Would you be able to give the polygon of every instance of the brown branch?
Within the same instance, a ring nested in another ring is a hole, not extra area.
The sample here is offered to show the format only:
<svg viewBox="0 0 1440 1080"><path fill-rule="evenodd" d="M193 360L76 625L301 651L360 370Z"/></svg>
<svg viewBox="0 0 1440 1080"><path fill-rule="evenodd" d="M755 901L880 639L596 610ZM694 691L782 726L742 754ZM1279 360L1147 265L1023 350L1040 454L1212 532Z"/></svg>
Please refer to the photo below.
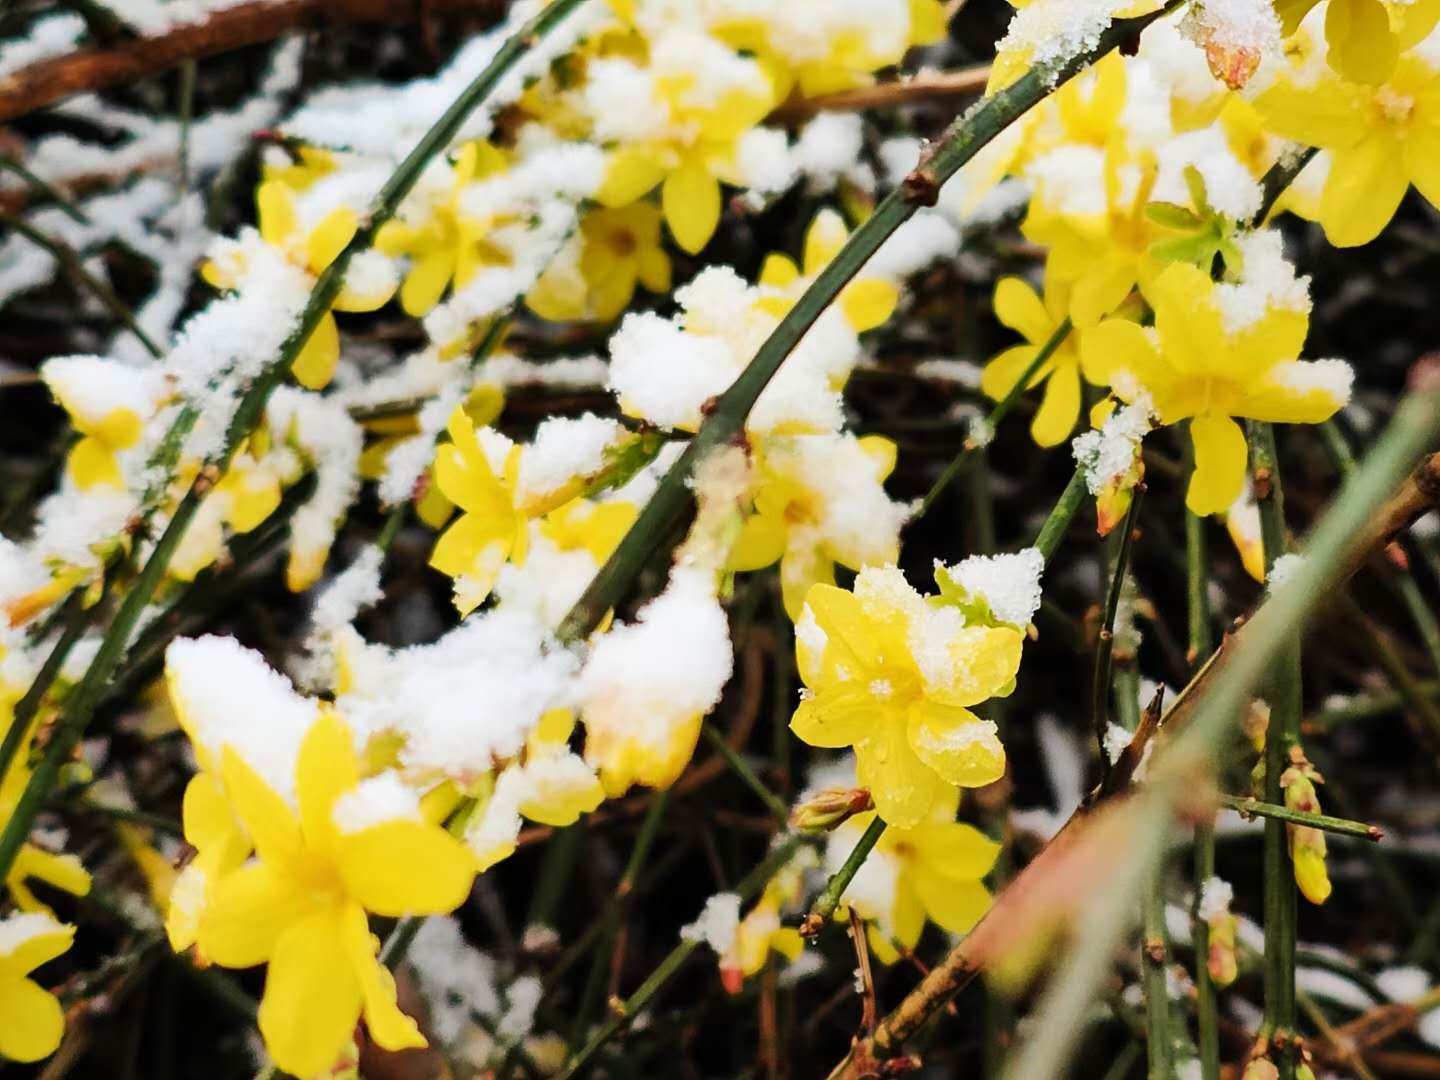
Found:
<svg viewBox="0 0 1440 1080"><path fill-rule="evenodd" d="M990 77L990 65L980 65L949 72L926 72L900 80L873 84L808 98L794 98L782 104L772 114L771 118L782 123L802 121L824 111L858 111L977 94L983 91Z"/></svg>
<svg viewBox="0 0 1440 1080"><path fill-rule="evenodd" d="M165 34L128 41L113 47L88 49L34 63L0 79L0 121L13 119L76 94L95 91L161 73L187 60L196 60L271 40L292 33L330 26L357 24L406 24L428 15L461 12L496 14L502 4L499 0L257 0L218 12L201 23L179 27Z"/></svg>
<svg viewBox="0 0 1440 1080"><path fill-rule="evenodd" d="M997 896L993 905L976 926L878 1026L873 1038L857 1041L849 1055L831 1073L832 1080L855 1080L886 1075L886 1060L898 1054L904 1043L994 959L1006 955L1015 944L1040 932L1053 932L1122 863L1135 823L1132 815L1124 813L1129 792L1113 791L1078 810L1043 849ZM1421 461L1397 493L1380 508L1335 585L1336 592L1369 557L1383 549L1397 533L1440 502L1440 455L1433 454ZM1177 697L1159 726L1170 735L1189 720L1205 693L1234 656L1245 652L1253 623L1247 623L1232 634Z"/></svg>

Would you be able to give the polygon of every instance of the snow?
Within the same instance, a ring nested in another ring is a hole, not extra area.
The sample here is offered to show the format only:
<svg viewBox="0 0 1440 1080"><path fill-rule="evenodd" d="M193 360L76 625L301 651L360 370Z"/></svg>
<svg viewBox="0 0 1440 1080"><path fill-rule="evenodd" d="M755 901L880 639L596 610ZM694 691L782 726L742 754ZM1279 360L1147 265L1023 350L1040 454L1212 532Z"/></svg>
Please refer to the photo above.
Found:
<svg viewBox="0 0 1440 1080"><path fill-rule="evenodd" d="M41 912L24 912L11 915L0 920L0 956L9 956L28 941L45 934L60 932L67 929L51 916Z"/></svg>
<svg viewBox="0 0 1440 1080"><path fill-rule="evenodd" d="M1148 395L1141 394L1133 402L1118 409L1108 417L1100 429L1082 433L1072 441L1072 453L1078 465L1083 469L1088 491L1093 495L1098 495L1111 485L1123 482L1134 467L1140 453L1141 442L1154 424L1153 406Z"/></svg>
<svg viewBox="0 0 1440 1080"><path fill-rule="evenodd" d="M713 708L731 674L733 661L727 616L716 599L709 574L677 565L672 571L667 589L641 608L634 623L617 623L595 643L581 673L578 690L587 727L625 731L627 737L664 747L673 727Z"/></svg>
<svg viewBox="0 0 1440 1080"><path fill-rule="evenodd" d="M376 825L395 820L420 821L420 803L415 789L407 786L395 772L384 772L364 779L354 788L340 796L336 801L332 810L333 820L342 833L354 833Z"/></svg>
<svg viewBox="0 0 1440 1080"><path fill-rule="evenodd" d="M521 498L541 498L561 488L572 479L593 473L601 467L606 450L617 442L624 431L617 421L588 413L578 418L548 418L537 427L533 441L523 451L519 485Z"/></svg>
<svg viewBox="0 0 1440 1080"><path fill-rule="evenodd" d="M1278 230L1272 228L1247 232L1237 238L1245 270L1241 281L1218 284L1213 292L1227 333L1237 333L1255 324L1272 308L1309 313L1310 305L1309 276L1297 276L1294 266L1284 255L1283 238Z"/></svg>
<svg viewBox="0 0 1440 1080"><path fill-rule="evenodd" d="M233 748L282 798L295 805L295 760L300 746L318 714L317 702L301 697L287 679L270 667L259 653L245 648L232 638L209 635L198 638L177 638L166 650L166 671L172 697L188 735L207 751L213 763L219 765L225 748Z"/></svg>
<svg viewBox="0 0 1440 1080"><path fill-rule="evenodd" d="M699 917L693 922L681 928L680 935L683 941L707 944L717 955L723 956L733 948L738 933L741 899L737 893L723 892L708 897Z"/></svg>
<svg viewBox="0 0 1440 1080"><path fill-rule="evenodd" d="M1040 606L1042 595L1041 580L1045 563L1043 553L1031 546L1019 552L988 556L978 555L968 557L947 570L949 577L973 596L983 598L996 618L1001 622L1021 627L1027 626Z"/></svg>
<svg viewBox="0 0 1440 1080"><path fill-rule="evenodd" d="M1230 883L1219 877L1213 876L1202 882L1197 911L1199 918L1207 921L1229 913L1234 894L1233 888Z"/></svg>
<svg viewBox="0 0 1440 1080"><path fill-rule="evenodd" d="M1268 573L1267 588L1272 592L1281 588L1304 565L1305 559L1303 555L1296 553L1285 553L1276 558Z"/></svg>

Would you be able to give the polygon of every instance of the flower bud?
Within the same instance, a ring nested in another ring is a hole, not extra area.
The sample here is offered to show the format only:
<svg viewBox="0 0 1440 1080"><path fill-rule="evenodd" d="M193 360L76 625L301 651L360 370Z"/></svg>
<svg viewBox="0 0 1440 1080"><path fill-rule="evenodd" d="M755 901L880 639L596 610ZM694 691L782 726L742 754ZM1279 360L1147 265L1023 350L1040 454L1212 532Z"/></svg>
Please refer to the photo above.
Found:
<svg viewBox="0 0 1440 1080"><path fill-rule="evenodd" d="M814 833L831 831L854 815L875 808L869 792L863 788L833 788L823 790L793 808L790 820L791 826L798 831Z"/></svg>
<svg viewBox="0 0 1440 1080"><path fill-rule="evenodd" d="M1297 886L1306 899L1317 905L1324 903L1332 891L1326 864L1327 845L1324 832L1308 826L1289 824L1287 828L1291 855ZM1324 780L1305 757L1302 750L1297 747L1291 750L1292 765L1280 776L1286 809L1314 814L1321 812L1315 784Z"/></svg>

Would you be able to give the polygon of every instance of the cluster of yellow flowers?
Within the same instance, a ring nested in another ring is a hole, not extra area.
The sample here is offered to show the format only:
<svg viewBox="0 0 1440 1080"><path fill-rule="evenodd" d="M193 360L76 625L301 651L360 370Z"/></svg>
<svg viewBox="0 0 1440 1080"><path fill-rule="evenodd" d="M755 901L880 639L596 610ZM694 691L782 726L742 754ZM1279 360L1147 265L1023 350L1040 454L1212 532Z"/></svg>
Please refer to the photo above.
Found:
<svg viewBox="0 0 1440 1080"><path fill-rule="evenodd" d="M673 313L633 310L637 287L661 297L720 227L727 188L759 201L795 180L788 135L765 121L786 99L852 88L945 34L942 3L773 5L762 0L609 0L504 105L431 167L346 278L265 413L222 475L202 474L245 378L207 337L243 330L257 295L288 318L354 237L384 155L365 144L321 146L325 111L298 114L287 148L270 147L255 199L257 228L216 243L200 273L235 308L182 336L170 361L146 368L84 355L50 360L41 373L79 436L67 454L65 490L115 521L104 543L48 552L20 592L0 597L10 630L30 625L75 589L92 595L132 542L134 514L168 516L198 474L204 499L168 568L167 600L295 497L286 583L303 592L323 578L337 528L366 478L436 532L428 564L451 581L461 624L433 644L393 651L364 641L351 623L379 594L380 550L334 579L335 613L318 603L307 694L233 641L179 640L166 657L170 703L199 763L183 800L185 840L196 850L163 899L170 943L209 964L268 967L258 1024L276 1066L303 1079L322 1075L350 1049L361 1019L375 1043L392 1050L425 1044L378 955L369 919L447 913L464 902L475 876L516 851L523 820L564 827L636 785L665 790L681 777L732 667L724 598L735 576L776 566L804 689L789 726L809 746L852 750L854 780L874 805L838 825L825 858L837 866L876 817L889 826L843 901L866 922L874 954L889 963L916 944L926 920L963 934L985 913L998 845L957 819L961 793L1002 779L1007 759L995 725L973 710L1013 691L1044 565L1038 551L936 571L937 595L921 595L896 567L909 507L886 494L897 445L847 430L842 396L867 334L891 319L917 256L863 271L815 323L747 417L744 446L716 453L695 478L699 513L662 593L627 623L606 618L579 655L554 640L562 618L635 522L662 470L849 237L841 212L819 208L796 251L770 253L753 283L728 267L707 266L674 292ZM1411 185L1440 207L1440 59L1431 40L1440 2L1304 1L1267 8L1253 37L1201 18L1155 22L1132 55L1111 54L1047 99L970 163L942 205L964 220L1003 183L1029 185L1023 235L1044 250L1043 280L1000 279L993 314L1024 339L989 360L979 386L991 399L1042 388L1030 433L1046 449L1069 441L1096 386L1087 474L1093 494L1128 489L1139 480L1138 435L1108 421L1138 415L1141 430L1186 422L1195 457L1185 503L1196 515L1244 515L1248 450L1239 420L1317 424L1347 403L1352 372L1341 360L1302 361L1311 304L1275 233L1260 227L1261 176L1300 144L1322 150L1280 206L1320 223L1333 245L1360 245L1380 234ZM501 337L501 323L519 303L542 321L618 323L602 374L624 420L552 417L521 442L498 429L521 359L502 350L474 367L457 358ZM26 844L4 884L23 913L0 923L0 1056L33 1061L59 1041L59 1005L27 976L71 942L26 882L84 896L91 882L78 859ZM718 953L728 986L801 948L788 919L806 896L813 868L800 859L779 871ZM348 363L336 313L374 313L393 301L425 327L425 345L396 369L369 379ZM1322 834L1299 828L1291 835L1296 874L1311 900L1329 895ZM0 785L0 823L13 812L47 708L38 712ZM1043 57L1023 25L1001 44L992 91ZM194 424L157 489L153 437L184 415ZM1312 809L1318 775L1299 759L1283 780L1287 806ZM0 668L0 735L26 684ZM391 411L377 406L415 396L429 404ZM1155 11L1145 0L1108 17Z"/></svg>

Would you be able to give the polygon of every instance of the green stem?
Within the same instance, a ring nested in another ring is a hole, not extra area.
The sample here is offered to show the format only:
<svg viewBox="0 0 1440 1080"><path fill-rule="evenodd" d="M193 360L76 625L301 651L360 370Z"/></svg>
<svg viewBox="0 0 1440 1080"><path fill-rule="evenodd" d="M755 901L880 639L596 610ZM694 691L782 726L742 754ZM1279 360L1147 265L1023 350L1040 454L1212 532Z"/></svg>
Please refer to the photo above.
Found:
<svg viewBox="0 0 1440 1080"><path fill-rule="evenodd" d="M969 436L959 453L950 461L924 497L912 520L917 520L925 515L948 486L964 468L972 455L984 448L998 426L1013 408L1036 376L1070 334L1072 327L1071 320L1066 316L1039 349L1034 358L1012 386L981 421L983 437Z"/></svg>
<svg viewBox="0 0 1440 1080"><path fill-rule="evenodd" d="M771 792L751 767L710 724L706 722L701 729L705 737L731 770L760 800L783 829L787 824L789 811L784 801Z"/></svg>
<svg viewBox="0 0 1440 1080"><path fill-rule="evenodd" d="M154 358L159 359L164 352L139 324L132 312L108 284L91 274L80 257L69 245L49 236L22 218L7 214L0 214L0 224L23 236L49 253L75 282L93 294L141 343Z"/></svg>
<svg viewBox="0 0 1440 1080"><path fill-rule="evenodd" d="M1074 517L1089 491L1082 468L1077 467L1057 502L1039 531L1033 545L1042 555L1047 563L1057 550Z"/></svg>
<svg viewBox="0 0 1440 1080"><path fill-rule="evenodd" d="M1088 904L1069 956L1063 961L1036 1009L1036 1034L1011 1060L1007 1075L1014 1080L1065 1075L1065 1065L1097 993L1111 969L1113 952L1126 931L1125 911L1136 901L1147 868L1158 859L1172 824L1175 805L1183 798L1194 769L1212 760L1223 734L1232 731L1255 688L1342 580L1356 551L1373 538L1369 527L1385 500L1397 489L1440 430L1440 391L1409 394L1399 405L1390 424L1355 475L1347 480L1307 540L1304 560L1242 628L1243 646L1225 651L1203 693L1187 707L1185 726L1153 773L1154 778L1127 811L1134 815L1126 860L1109 879L1095 902Z"/></svg>
<svg viewBox="0 0 1440 1080"><path fill-rule="evenodd" d="M614 1014L570 1061L555 1080L566 1080L577 1075L583 1066L601 1049L626 1021L639 1013L681 967L694 951L705 943L698 940L681 940L639 987L621 1003ZM758 893L776 872L789 861L802 839L797 835L789 834L774 846L769 853L733 890L744 901Z"/></svg>
<svg viewBox="0 0 1440 1080"><path fill-rule="evenodd" d="M1168 951L1165 918L1165 902L1163 888L1165 865L1160 859L1146 883L1143 905L1142 971L1144 991L1148 1069L1148 1080L1174 1080L1174 1043L1167 973Z"/></svg>
<svg viewBox="0 0 1440 1080"><path fill-rule="evenodd" d="M1099 39L1095 46L1053 67L1036 67L955 121L942 137L926 148L919 163L904 183L884 198L795 303L734 383L719 397L705 422L663 479L629 531L561 624L557 634L563 642L583 641L616 605L692 503L688 479L700 460L741 433L752 406L799 341L888 237L923 205L932 204L941 185L994 138L1055 88L1180 4L1172 0L1162 10L1137 18L1117 21Z"/></svg>
<svg viewBox="0 0 1440 1080"><path fill-rule="evenodd" d="M59 207L64 213L79 224L88 225L90 220L62 191L26 167L22 162L8 156L0 155L0 170L12 172L29 186Z"/></svg>
<svg viewBox="0 0 1440 1080"><path fill-rule="evenodd" d="M1306 826L1337 834L1357 837L1377 842L1383 838L1383 832L1377 826L1349 819L1288 809L1284 806L1263 802L1249 796L1238 796L1221 793L1216 797L1221 806L1239 813L1243 817L1259 816L1272 820Z"/></svg>
<svg viewBox="0 0 1440 1080"><path fill-rule="evenodd" d="M1199 915L1200 899L1204 886L1215 874L1215 847L1214 828L1212 822L1198 825L1194 829L1192 928L1195 951L1194 974L1196 987L1197 1045L1202 1080L1219 1080L1219 1052L1218 1013L1215 989L1209 967L1210 936L1209 923ZM1193 670L1202 657L1208 656L1213 648L1207 574L1207 561L1204 519L1186 509L1185 517L1188 644L1187 661ZM1185 438L1186 451L1193 469L1193 443Z"/></svg>
<svg viewBox="0 0 1440 1080"><path fill-rule="evenodd" d="M222 450L196 477L119 608L92 661L57 722L40 764L35 768L0 836L0 881L5 877L56 781L60 767L81 738L135 626L154 593L216 473L223 474L244 439L259 422L270 393L279 384L339 293L350 262L356 254L369 247L377 231L392 217L429 162L447 148L470 114L485 100L504 76L549 32L585 0L554 0L517 31L424 135L382 187L362 227L318 279L295 328L282 346L280 354L253 382L238 405L226 432ZM194 407L183 410L175 425L179 426Z"/></svg>
<svg viewBox="0 0 1440 1080"><path fill-rule="evenodd" d="M9 775L11 766L30 732L31 724L41 703L62 669L70 651L83 634L88 623L89 613L84 604L83 590L77 589L67 598L62 614L65 628L24 695L14 706L8 728L0 745L0 782Z"/></svg>
<svg viewBox="0 0 1440 1080"><path fill-rule="evenodd" d="M812 905L802 924L802 932L812 936L820 932L833 915L845 891L886 829L886 822L876 814L840 868L828 880L823 890Z"/></svg>
<svg viewBox="0 0 1440 1080"><path fill-rule="evenodd" d="M1267 816L1264 835L1265 1031L1281 1045L1274 1056L1282 1080L1294 1080L1296 1062L1290 1039L1295 1030L1294 954L1297 931L1297 891L1288 851L1288 836L1284 820ZM1266 696L1270 711L1265 750L1265 802L1276 806L1284 804L1280 778L1288 764L1290 747L1298 744L1300 708L1300 652L1297 639L1284 642L1269 675ZM1277 559L1286 552L1283 492L1273 428L1268 423L1248 422L1252 474L1259 505L1267 581Z"/></svg>
<svg viewBox="0 0 1440 1080"><path fill-rule="evenodd" d="M1137 486L1132 495L1131 503L1125 519L1108 591L1102 624L1100 628L1092 685L1091 706L1093 727L1100 756L1102 779L1108 773L1110 761L1105 745L1109 722L1109 702L1111 687L1111 664L1114 641L1114 628L1133 546L1139 507L1142 501L1143 488Z"/></svg>

